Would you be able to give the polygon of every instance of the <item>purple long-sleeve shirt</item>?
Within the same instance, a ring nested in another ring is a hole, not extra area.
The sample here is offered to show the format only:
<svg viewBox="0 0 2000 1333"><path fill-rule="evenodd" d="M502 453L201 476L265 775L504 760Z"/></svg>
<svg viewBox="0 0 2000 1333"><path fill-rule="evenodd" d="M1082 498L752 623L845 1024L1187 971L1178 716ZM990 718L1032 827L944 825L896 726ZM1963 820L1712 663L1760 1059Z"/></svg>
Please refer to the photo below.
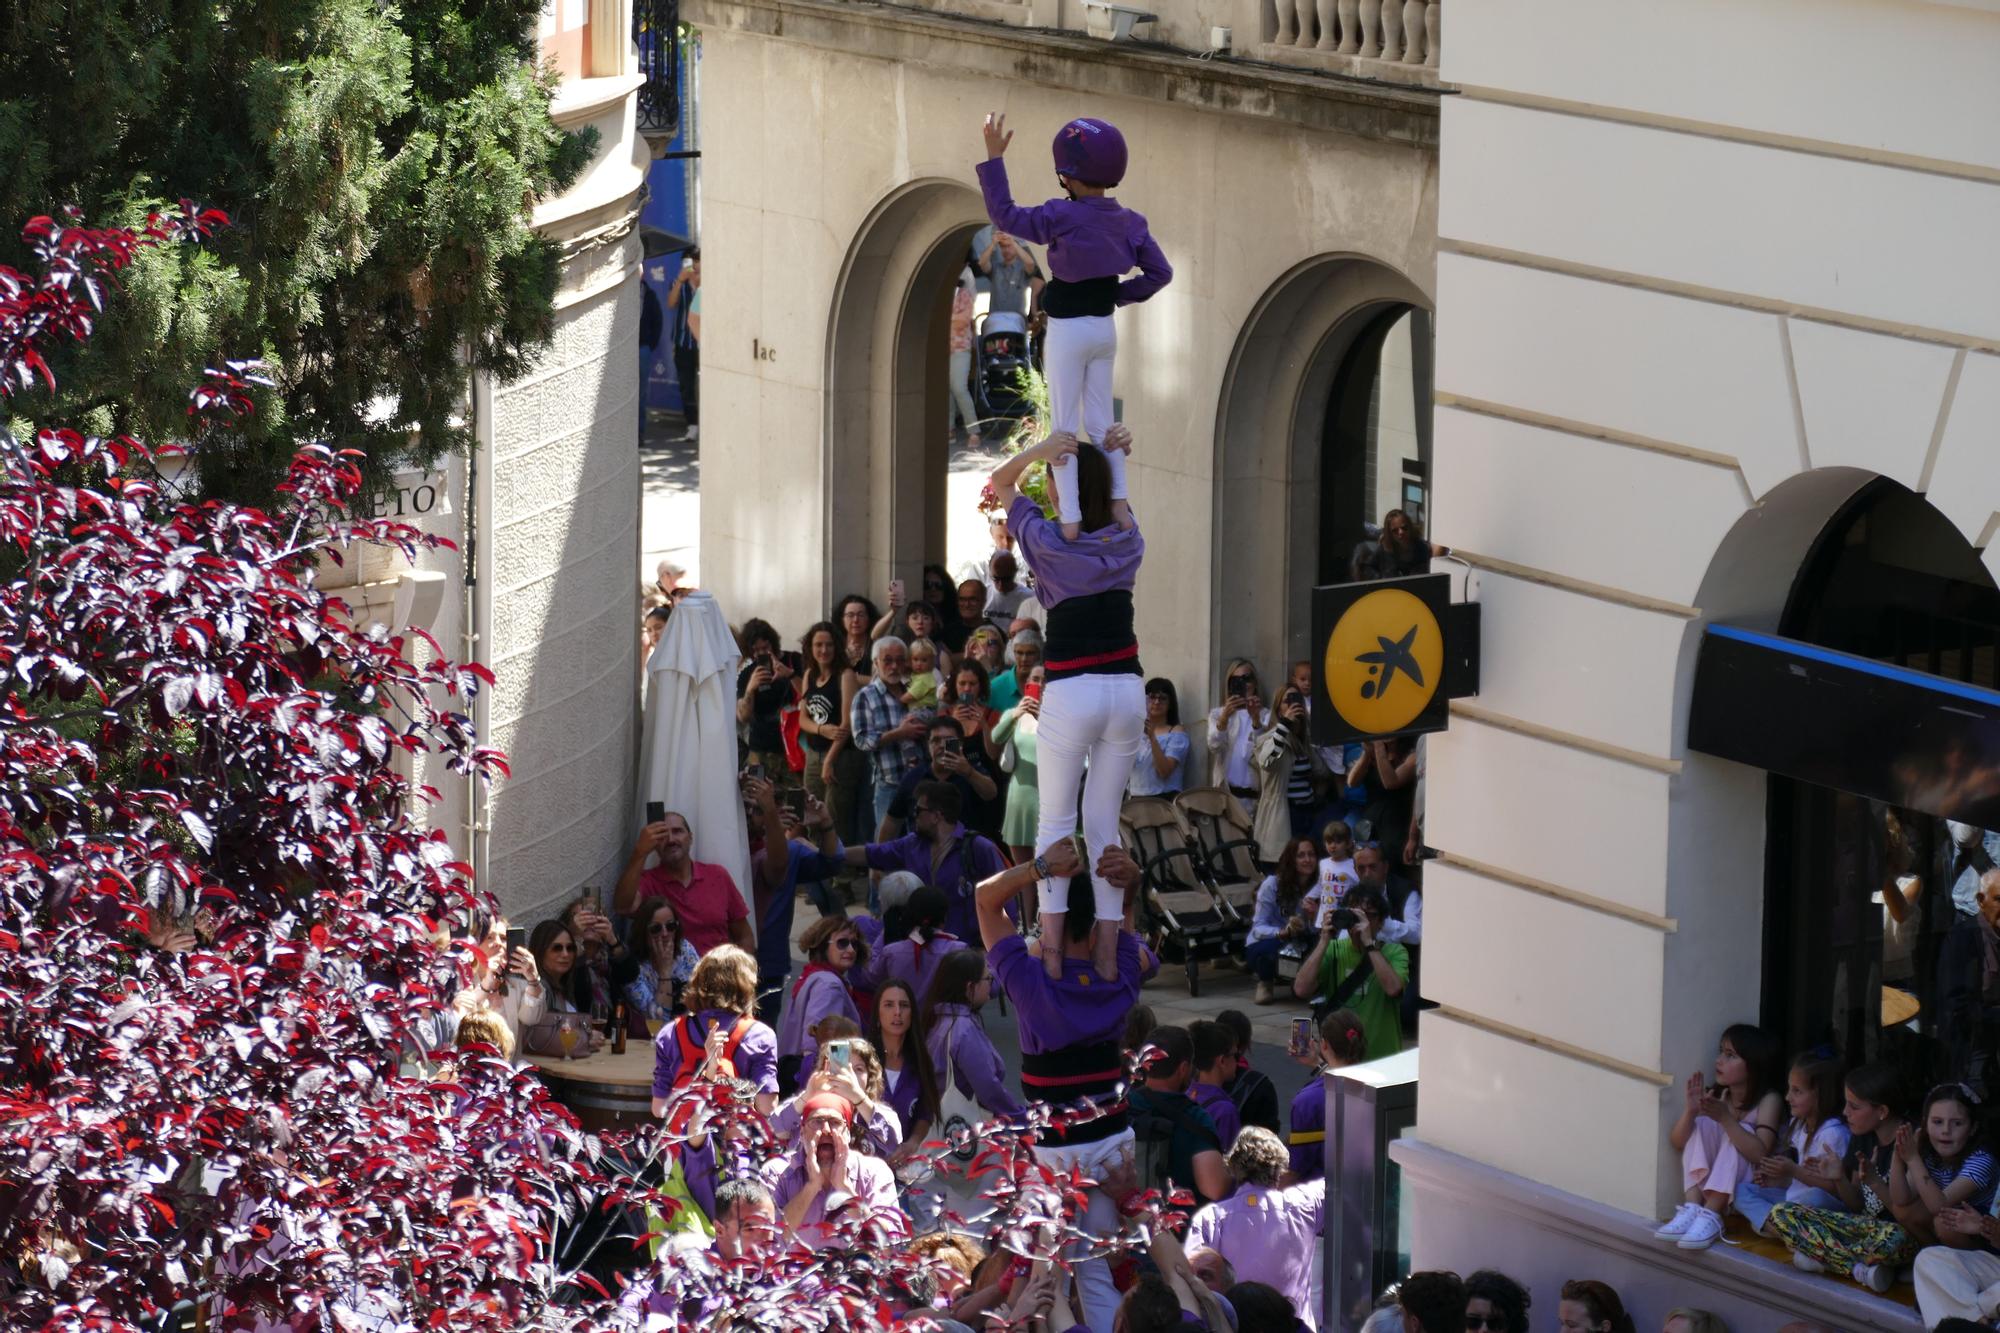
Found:
<svg viewBox="0 0 2000 1333"><path fill-rule="evenodd" d="M895 1232L907 1234L908 1220L900 1210L894 1173L884 1161L851 1147L847 1156L847 1180L837 1190L822 1190L812 1202L794 1233L795 1244L807 1249L816 1249L829 1242L831 1229L826 1225L826 1206L829 1193L849 1194L871 1219ZM786 1154L765 1164L763 1176L781 1214L795 1195L808 1186L803 1156L803 1141Z"/></svg>
<svg viewBox="0 0 2000 1333"><path fill-rule="evenodd" d="M887 842L868 844L865 849L869 868L886 873L905 869L945 894L950 906L944 928L960 938L975 938L978 931L974 898L974 886L1006 868L996 844L960 825L953 827L951 845L933 866L932 846L920 833L912 832Z"/></svg>
<svg viewBox="0 0 2000 1333"><path fill-rule="evenodd" d="M964 1004L940 1004L927 1038L927 1048L942 1091L954 1085L993 1115L1014 1115L1025 1109L1022 1100L1008 1085L1006 1068L985 1032L977 1014Z"/></svg>
<svg viewBox="0 0 2000 1333"><path fill-rule="evenodd" d="M1295 1177L1301 1181L1322 1179L1324 1174L1325 1092L1317 1070L1293 1100L1289 1112L1290 1128L1289 1149L1290 1165Z"/></svg>
<svg viewBox="0 0 2000 1333"><path fill-rule="evenodd" d="M866 983L869 988L879 990L886 979L899 979L909 984L920 1001L928 992L930 983L943 959L950 954L967 947L965 942L946 932L940 931L925 941L913 936L890 943L871 955L866 968Z"/></svg>
<svg viewBox="0 0 2000 1333"><path fill-rule="evenodd" d="M1188 1094L1209 1116L1214 1124L1221 1142L1222 1150L1226 1153L1241 1129L1241 1113L1226 1090L1218 1086L1197 1082L1188 1087Z"/></svg>
<svg viewBox="0 0 2000 1333"><path fill-rule="evenodd" d="M1134 934L1122 933L1117 944L1117 979L1108 983L1097 977L1089 959L1065 958L1060 979L1048 979L1042 961L1028 953L1024 939L1017 934L1005 937L988 952L989 965L1017 1015L1022 1052L1036 1054L1121 1039L1125 1020L1154 964Z"/></svg>
<svg viewBox="0 0 2000 1333"><path fill-rule="evenodd" d="M717 1023L732 1027L739 1015L723 1010L706 1010L699 1014L664 1024L654 1041L655 1057L653 1096L663 1098L670 1096L682 1063L676 1030L682 1022L690 1024L689 1036L697 1049L704 1046L709 1027ZM755 1084L759 1092L775 1093L777 1089L777 1040L771 1028L753 1020L739 1043L732 1062L737 1076Z"/></svg>
<svg viewBox="0 0 2000 1333"><path fill-rule="evenodd" d="M1008 527L1034 574L1037 596L1046 610L1070 598L1133 588L1145 554L1145 542L1137 526L1125 530L1114 526L1079 536L1075 541L1065 540L1059 528L1026 495L1017 494L1007 513Z"/></svg>
<svg viewBox="0 0 2000 1333"><path fill-rule="evenodd" d="M802 1057L798 1077L802 1083L815 1067L818 1043L812 1034L812 1027L826 1017L838 1015L860 1024L860 1016L842 976L832 971L818 971L805 976L785 1004L776 1036L776 1048L779 1058L795 1055Z"/></svg>
<svg viewBox="0 0 2000 1333"><path fill-rule="evenodd" d="M978 164L977 170L988 215L997 229L1046 246L1050 275L1065 283L1122 276L1137 267L1141 275L1119 283L1117 305L1144 302L1171 281L1172 270L1163 252L1151 236L1145 217L1108 197L1058 198L1037 206L1019 206L1013 201L1003 158L990 158Z"/></svg>

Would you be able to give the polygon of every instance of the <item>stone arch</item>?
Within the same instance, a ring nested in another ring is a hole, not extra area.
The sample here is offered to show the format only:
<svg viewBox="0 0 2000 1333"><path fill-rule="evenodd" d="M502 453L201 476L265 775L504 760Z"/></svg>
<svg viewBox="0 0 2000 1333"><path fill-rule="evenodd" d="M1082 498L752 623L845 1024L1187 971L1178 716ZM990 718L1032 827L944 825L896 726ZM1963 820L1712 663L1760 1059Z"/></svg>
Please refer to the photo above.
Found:
<svg viewBox="0 0 2000 1333"><path fill-rule="evenodd" d="M944 559L944 461L941 448L949 413L946 391L951 276L962 263L972 233L986 221L980 194L962 182L935 178L912 181L880 200L856 233L834 291L827 346L823 493L826 506L823 606L852 589L878 598L889 577L917 578L922 561Z"/></svg>
<svg viewBox="0 0 2000 1333"><path fill-rule="evenodd" d="M1230 656L1250 656L1267 675L1304 652L1310 632L1310 587L1317 579L1322 480L1321 459L1330 395L1352 351L1371 338L1379 341L1384 318L1407 308L1430 312L1432 299L1413 279L1370 257L1327 253L1302 262L1281 276L1259 299L1238 336L1224 377L1215 437L1214 563L1209 666L1215 675Z"/></svg>

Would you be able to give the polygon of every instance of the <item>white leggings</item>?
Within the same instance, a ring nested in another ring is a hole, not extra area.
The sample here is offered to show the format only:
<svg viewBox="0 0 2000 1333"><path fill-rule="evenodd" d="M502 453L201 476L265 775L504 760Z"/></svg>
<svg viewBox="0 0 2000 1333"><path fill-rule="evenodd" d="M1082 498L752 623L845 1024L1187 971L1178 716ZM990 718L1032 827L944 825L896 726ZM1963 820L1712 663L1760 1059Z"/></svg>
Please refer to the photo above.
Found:
<svg viewBox="0 0 2000 1333"><path fill-rule="evenodd" d="M1044 370L1053 418L1052 429L1101 446L1106 431L1113 425L1113 369L1117 341L1113 316L1049 318L1044 343ZM1059 516L1063 523L1077 523L1080 519L1075 467L1066 459L1050 470L1057 492ZM1127 499L1124 452L1107 450L1113 499Z"/></svg>
<svg viewBox="0 0 2000 1333"><path fill-rule="evenodd" d="M1119 816L1125 791L1141 743L1145 710L1144 686L1142 676L1089 674L1049 681L1044 688L1036 732L1039 815L1035 846L1040 854L1076 829L1077 793L1081 785L1084 833L1093 883L1096 916L1099 921L1122 921L1124 891L1094 874L1097 861L1104 849L1120 842ZM1042 912L1067 912L1067 881L1040 880L1039 903Z"/></svg>

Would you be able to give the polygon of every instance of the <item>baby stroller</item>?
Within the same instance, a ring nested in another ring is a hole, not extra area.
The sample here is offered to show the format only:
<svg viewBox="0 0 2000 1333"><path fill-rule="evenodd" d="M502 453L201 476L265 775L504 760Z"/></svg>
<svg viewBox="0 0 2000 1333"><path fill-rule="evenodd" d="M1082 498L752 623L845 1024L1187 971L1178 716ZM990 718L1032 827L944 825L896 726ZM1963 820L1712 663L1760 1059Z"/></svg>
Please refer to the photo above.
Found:
<svg viewBox="0 0 2000 1333"><path fill-rule="evenodd" d="M1031 368L1026 318L1014 312L989 312L978 320L974 339L975 359L972 373L974 402L982 422L1017 421L1031 412L1031 404L1019 385L1019 378Z"/></svg>

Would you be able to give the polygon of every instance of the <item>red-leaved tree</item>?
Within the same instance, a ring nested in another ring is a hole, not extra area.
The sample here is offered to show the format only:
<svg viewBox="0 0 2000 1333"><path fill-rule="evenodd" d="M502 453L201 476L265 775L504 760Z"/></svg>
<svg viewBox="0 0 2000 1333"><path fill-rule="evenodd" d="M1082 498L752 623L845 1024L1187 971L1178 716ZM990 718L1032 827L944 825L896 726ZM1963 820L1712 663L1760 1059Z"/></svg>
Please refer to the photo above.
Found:
<svg viewBox="0 0 2000 1333"><path fill-rule="evenodd" d="M477 746L463 701L492 677L399 636L358 629L314 580L318 563L362 542L414 550L436 539L349 511L361 476L351 459L319 448L298 454L279 511L178 501L157 467L169 449L47 425L10 432L8 405L49 373L44 357L59 340L86 340L120 270L140 246L194 243L226 218L187 205L136 232L39 217L26 229L37 271L0 270L0 1327L157 1328L176 1306L214 1328L332 1329L385 1313L394 1327L515 1328L554 1322L552 1234L593 1191L592 1144L529 1076L476 1053L440 1079L405 1071L414 1037L464 983L474 952L439 941L485 905L442 835L411 820L416 793L393 766L400 753L441 752L459 772L499 771L501 757ZM192 392L189 448L254 408L255 367L231 365ZM589 1301L559 1309L565 1323L590 1319Z"/></svg>

